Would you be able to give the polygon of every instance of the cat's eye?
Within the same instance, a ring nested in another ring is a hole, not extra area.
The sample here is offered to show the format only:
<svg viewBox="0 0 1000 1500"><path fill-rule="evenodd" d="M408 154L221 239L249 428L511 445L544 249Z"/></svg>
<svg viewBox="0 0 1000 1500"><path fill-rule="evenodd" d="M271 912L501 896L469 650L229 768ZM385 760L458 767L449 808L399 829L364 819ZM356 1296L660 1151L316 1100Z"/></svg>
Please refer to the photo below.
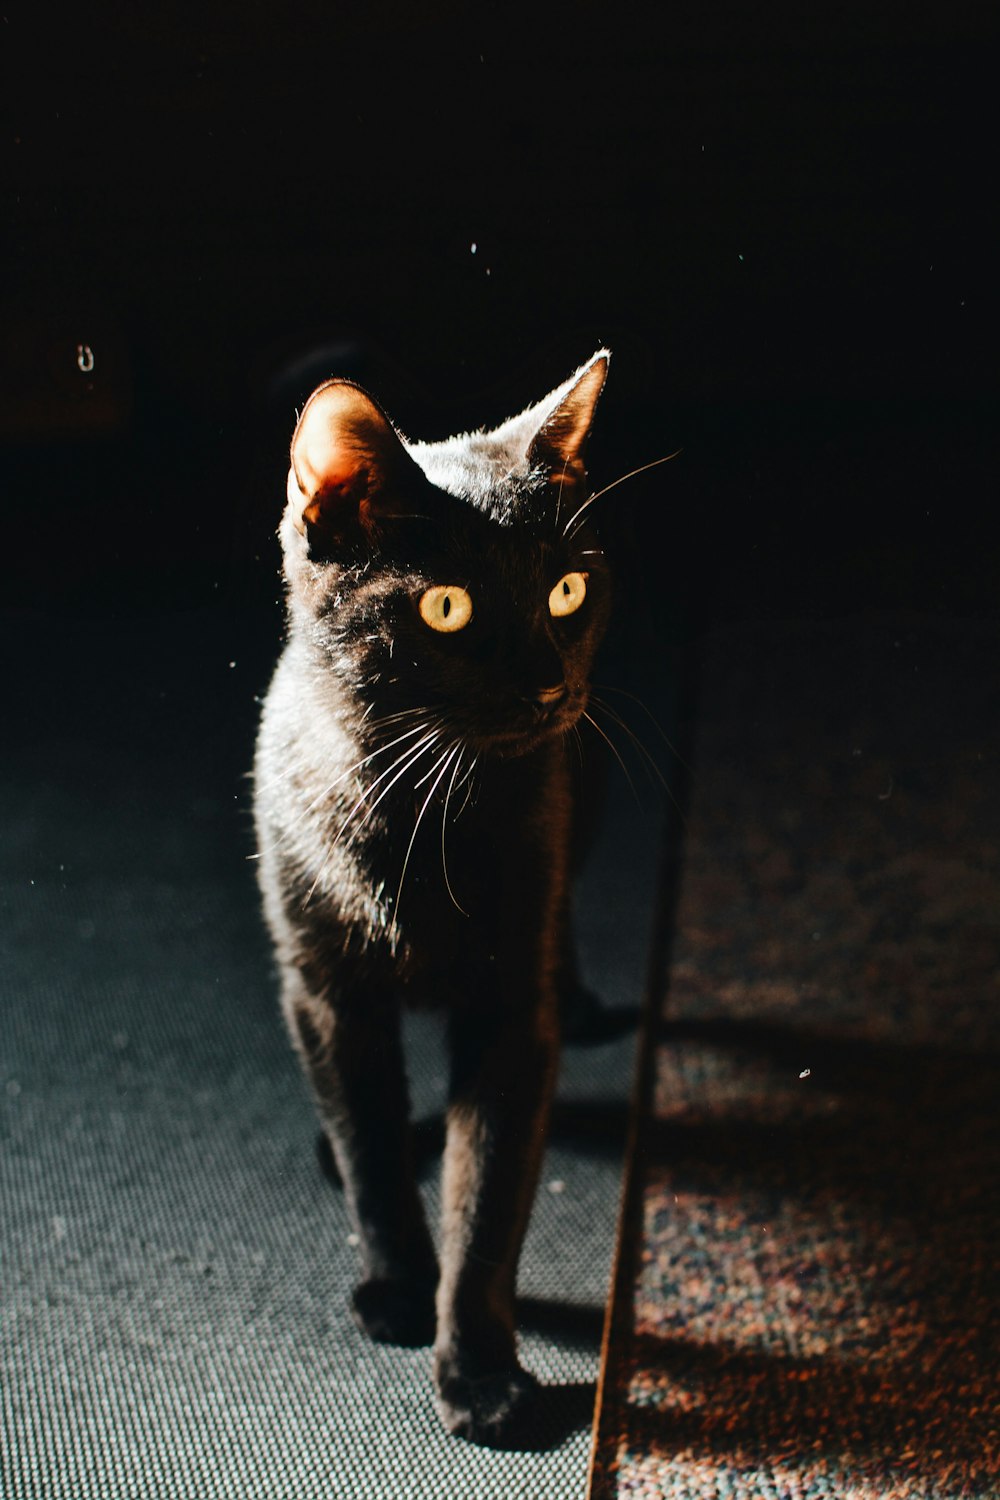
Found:
<svg viewBox="0 0 1000 1500"><path fill-rule="evenodd" d="M581 572L569 572L563 576L551 591L548 602L550 613L556 617L567 616L578 610L585 600L587 588L587 575Z"/></svg>
<svg viewBox="0 0 1000 1500"><path fill-rule="evenodd" d="M467 590L457 585L437 585L428 589L421 595L418 606L421 617L430 628L440 632L449 633L463 629L472 618L473 606L471 597Z"/></svg>

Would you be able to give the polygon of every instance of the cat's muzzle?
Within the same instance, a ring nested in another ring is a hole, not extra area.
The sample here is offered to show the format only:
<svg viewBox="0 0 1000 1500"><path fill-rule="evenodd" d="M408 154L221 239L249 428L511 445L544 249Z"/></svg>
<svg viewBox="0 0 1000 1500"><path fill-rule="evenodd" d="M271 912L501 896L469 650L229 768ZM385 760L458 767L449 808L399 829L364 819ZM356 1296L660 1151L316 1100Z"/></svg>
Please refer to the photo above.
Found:
<svg viewBox="0 0 1000 1500"><path fill-rule="evenodd" d="M565 683L538 689L529 695L525 695L523 701L527 703L537 717L542 718L549 716L559 705L563 703L568 695L568 689Z"/></svg>

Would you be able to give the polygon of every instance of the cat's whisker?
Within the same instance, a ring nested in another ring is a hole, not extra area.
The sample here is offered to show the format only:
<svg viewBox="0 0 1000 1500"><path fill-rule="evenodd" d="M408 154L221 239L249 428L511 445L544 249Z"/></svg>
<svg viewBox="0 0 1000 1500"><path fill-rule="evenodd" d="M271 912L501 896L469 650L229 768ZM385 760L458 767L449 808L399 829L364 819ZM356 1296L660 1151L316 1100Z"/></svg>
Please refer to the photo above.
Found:
<svg viewBox="0 0 1000 1500"><path fill-rule="evenodd" d="M416 716L426 716L432 713L431 707L422 705L402 709L373 720L371 727L377 729ZM375 706L370 704L369 708Z"/></svg>
<svg viewBox="0 0 1000 1500"><path fill-rule="evenodd" d="M674 807L683 826L687 827L684 811L672 788L663 773L655 758L627 723L613 709L592 693L590 703L609 716L616 725L627 735L641 757L644 768L651 779L655 778L666 793Z"/></svg>
<svg viewBox="0 0 1000 1500"><path fill-rule="evenodd" d="M684 769L691 775L695 774L693 769L683 757L667 735L659 721L640 697L629 691L610 684L593 684L601 692L611 691L627 698L641 708L673 755Z"/></svg>
<svg viewBox="0 0 1000 1500"><path fill-rule="evenodd" d="M434 730L415 748L411 747L399 757L365 789L342 823L331 848L335 847L355 816L366 803L368 798L378 785L399 768L398 773L389 780L373 803L369 807L365 816L353 831L347 847L353 845L361 831L366 825L385 796L406 772L440 740L441 730Z"/></svg>
<svg viewBox="0 0 1000 1500"><path fill-rule="evenodd" d="M302 903L302 910L306 911L314 893L329 866L332 855L332 850L322 862L312 883Z"/></svg>
<svg viewBox="0 0 1000 1500"><path fill-rule="evenodd" d="M445 844L448 809L450 800L455 786L456 777L461 766L464 750L459 746L459 754L454 766L444 801L441 825L441 852L443 872L446 889L453 904L462 915L468 917L469 913L464 909L455 897L448 875Z"/></svg>
<svg viewBox="0 0 1000 1500"><path fill-rule="evenodd" d="M480 758L479 753L475 753L468 767L459 780L457 785L459 788L464 785L468 787L471 795L471 790L474 784L474 774ZM468 795L465 802L463 803L463 807L467 805Z"/></svg>
<svg viewBox="0 0 1000 1500"><path fill-rule="evenodd" d="M466 809L473 794L474 786L473 776L479 757L475 755L469 767L460 780L458 786L466 785L466 794L462 804L455 816L456 823Z"/></svg>
<svg viewBox="0 0 1000 1500"><path fill-rule="evenodd" d="M414 785L414 792L418 789L433 775L438 763L435 763L435 766L431 768L431 770L425 773ZM456 750L459 746L453 746Z"/></svg>
<svg viewBox="0 0 1000 1500"><path fill-rule="evenodd" d="M578 724L572 724L572 733L580 766L582 770L584 764L583 749L581 737Z"/></svg>
<svg viewBox="0 0 1000 1500"><path fill-rule="evenodd" d="M345 848L351 847L383 798L402 775L428 751L439 737L439 731L432 731L419 745L416 751L411 753L412 747L405 751L367 788L342 821L303 903L303 910L307 907L319 883L329 866L334 854L350 824L376 785L400 767L397 774L380 793L352 834Z"/></svg>
<svg viewBox="0 0 1000 1500"><path fill-rule="evenodd" d="M390 741L378 746L367 755L340 774L327 790L331 790L353 773L357 772L367 766L377 757L383 754L390 749L428 728L427 724L419 724L411 729L405 731Z"/></svg>
<svg viewBox="0 0 1000 1500"><path fill-rule="evenodd" d="M666 780L661 769L652 754L622 717L596 695L592 693L589 701L591 706L604 714L625 734L640 756L643 768L652 781L658 782L663 789L669 790Z"/></svg>
<svg viewBox="0 0 1000 1500"><path fill-rule="evenodd" d="M567 457L564 461L560 476L555 519L555 529L558 531L561 506L561 501L569 459Z"/></svg>
<svg viewBox="0 0 1000 1500"><path fill-rule="evenodd" d="M377 747L345 770L319 794L317 798L304 811L309 812L320 802L344 779L353 772L360 769L376 756L391 748L413 734L419 732L421 724L406 734ZM294 764L263 785L255 783L255 793L267 792L279 785L298 769ZM382 720L374 721L372 727L377 728L394 720L418 714L426 714L430 710L419 708L403 710L400 714L391 715ZM375 705L371 704L362 717L362 722ZM252 772L247 775L253 776Z"/></svg>
<svg viewBox="0 0 1000 1500"><path fill-rule="evenodd" d="M262 784L256 780L256 772L252 771L246 774L253 780L254 795L268 792L278 786L294 773L296 768L293 764L267 782Z"/></svg>
<svg viewBox="0 0 1000 1500"><path fill-rule="evenodd" d="M624 482L652 468L676 458L682 450L679 449L672 453L643 465L618 478L588 498L577 510L567 523L563 531L563 537L570 533L570 529L581 515L596 501Z"/></svg>
<svg viewBox="0 0 1000 1500"><path fill-rule="evenodd" d="M588 712L584 711L582 717L587 720L608 746L611 750L619 764L640 810L642 805L631 776L619 751L607 734Z"/></svg>
<svg viewBox="0 0 1000 1500"><path fill-rule="evenodd" d="M319 795L286 824L281 838L277 842L277 847L285 843L292 830L311 812L327 798L332 791L352 774L357 772L369 764L378 756L421 731L426 726L419 725L385 744L378 747L342 772L318 794ZM288 770L279 780L292 773Z"/></svg>
<svg viewBox="0 0 1000 1500"><path fill-rule="evenodd" d="M437 775L430 788L417 816L404 859L398 888L393 908L393 915L390 927L390 941L393 938L397 929L399 905L406 873L419 828L431 800L453 757L458 753L459 747L454 745L443 757L443 765L441 759L436 763L434 769L440 768Z"/></svg>
<svg viewBox="0 0 1000 1500"><path fill-rule="evenodd" d="M341 823L335 840L335 844L354 816L365 804L370 795L379 785L405 762L412 764L434 740L438 735L431 726L422 725L398 739L412 738L412 734L423 732L425 737L415 746L411 744L404 750L367 785L360 788L360 794ZM373 757L367 757L364 764ZM397 739L392 744L400 743Z"/></svg>

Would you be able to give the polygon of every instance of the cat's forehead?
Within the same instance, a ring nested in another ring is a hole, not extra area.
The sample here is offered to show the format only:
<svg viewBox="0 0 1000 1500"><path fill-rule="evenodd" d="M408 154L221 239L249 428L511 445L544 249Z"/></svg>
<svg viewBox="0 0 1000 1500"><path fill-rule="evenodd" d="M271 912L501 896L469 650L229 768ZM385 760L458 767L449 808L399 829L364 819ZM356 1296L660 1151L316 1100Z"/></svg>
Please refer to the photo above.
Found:
<svg viewBox="0 0 1000 1500"><path fill-rule="evenodd" d="M539 576L549 571L559 550L558 541L550 526L539 520L532 524L526 523L522 516L517 525L492 512L501 510L501 501L494 507L483 506L462 498L455 498L451 522L439 531L434 549L436 556L428 559L432 567L456 565L463 576L502 584L505 589L533 586Z"/></svg>
<svg viewBox="0 0 1000 1500"><path fill-rule="evenodd" d="M535 510L514 492L514 481L486 488L486 480L477 494L444 492L438 485L440 504L425 508L430 524L410 527L397 550L388 531L384 537L385 557L398 560L403 574L421 585L452 581L498 589L501 595L533 596L553 568L558 568L567 548L545 505Z"/></svg>

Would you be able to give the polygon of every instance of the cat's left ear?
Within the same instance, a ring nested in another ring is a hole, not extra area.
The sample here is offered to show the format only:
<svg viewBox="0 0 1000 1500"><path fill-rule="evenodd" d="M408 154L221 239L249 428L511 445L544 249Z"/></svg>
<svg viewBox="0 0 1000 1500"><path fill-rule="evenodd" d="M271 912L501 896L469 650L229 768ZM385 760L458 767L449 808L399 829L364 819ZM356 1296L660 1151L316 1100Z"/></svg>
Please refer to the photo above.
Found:
<svg viewBox="0 0 1000 1500"><path fill-rule="evenodd" d="M542 420L528 447L528 457L532 467L547 470L553 481L560 484L582 482L585 477L584 455L597 404L608 374L610 351L601 349L566 381L534 408Z"/></svg>
<svg viewBox="0 0 1000 1500"><path fill-rule="evenodd" d="M305 406L292 439L287 489L289 516L296 530L308 539L311 554L318 556L336 549L337 545L358 529L370 536L377 530L379 521L390 517L420 473L389 420L371 397L351 381L331 380L314 391Z"/></svg>

